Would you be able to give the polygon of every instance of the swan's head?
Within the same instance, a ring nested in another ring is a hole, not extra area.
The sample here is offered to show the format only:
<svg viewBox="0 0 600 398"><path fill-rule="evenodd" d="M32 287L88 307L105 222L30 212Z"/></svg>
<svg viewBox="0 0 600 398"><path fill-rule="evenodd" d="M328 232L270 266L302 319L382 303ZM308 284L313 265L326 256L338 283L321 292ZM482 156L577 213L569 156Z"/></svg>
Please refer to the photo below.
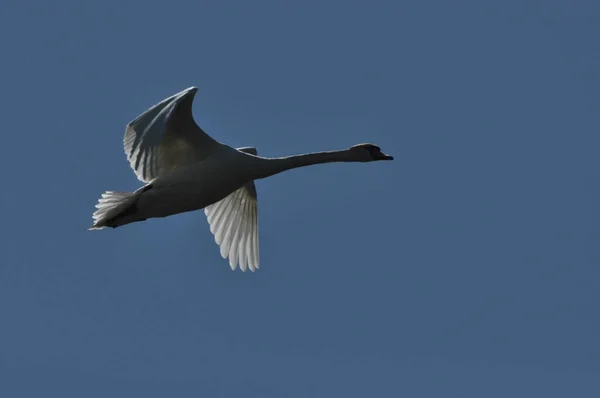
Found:
<svg viewBox="0 0 600 398"><path fill-rule="evenodd" d="M393 157L382 152L380 148L374 144L364 143L350 147L349 151L355 156L356 160L363 162L366 162L382 160L393 160Z"/></svg>

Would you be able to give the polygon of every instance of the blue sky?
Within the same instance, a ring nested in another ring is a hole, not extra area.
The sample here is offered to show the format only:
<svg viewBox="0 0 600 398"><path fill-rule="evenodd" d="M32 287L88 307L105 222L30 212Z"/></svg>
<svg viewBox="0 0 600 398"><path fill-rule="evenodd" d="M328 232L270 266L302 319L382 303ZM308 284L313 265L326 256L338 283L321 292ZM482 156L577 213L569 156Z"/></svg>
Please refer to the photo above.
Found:
<svg viewBox="0 0 600 398"><path fill-rule="evenodd" d="M596 397L600 395L599 247L600 227L599 107L600 103L600 4L595 1L452 1L160 2L152 1L109 1L3 2L0 19L3 144L3 236L0 254L0 395L8 397L254 396L269 397L343 396L352 397ZM126 123L153 104L191 85L200 87L193 106L196 120L213 137L232 146L256 146L263 156L277 156L347 147L362 142L374 142L397 159L393 162L325 165L296 170L258 182L262 269L256 273L231 272L215 244L202 211L107 230L87 232L98 195L105 190L133 190L140 187L124 156L121 142Z"/></svg>

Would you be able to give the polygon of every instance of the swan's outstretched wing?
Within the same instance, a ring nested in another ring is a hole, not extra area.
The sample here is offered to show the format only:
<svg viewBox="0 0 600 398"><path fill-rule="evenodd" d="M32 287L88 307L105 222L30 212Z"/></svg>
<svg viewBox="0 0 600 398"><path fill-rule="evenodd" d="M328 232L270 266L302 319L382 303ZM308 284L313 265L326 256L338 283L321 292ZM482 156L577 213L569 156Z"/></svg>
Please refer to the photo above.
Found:
<svg viewBox="0 0 600 398"><path fill-rule="evenodd" d="M215 238L216 243L220 246L220 251L223 258L229 258L230 267L234 271L239 263L240 270L245 271L248 267L252 272L259 268L259 248L257 194L254 182L250 182L220 201L205 208L205 212L211 231ZM238 150L256 155L256 148L238 148Z"/></svg>
<svg viewBox="0 0 600 398"><path fill-rule="evenodd" d="M239 189L222 200L205 208L205 213L216 242L220 247L220 251L223 258L229 258L231 269L235 270L238 264L243 272L248 267L252 272L259 268L259 250L256 190L253 182Z"/></svg>
<svg viewBox="0 0 600 398"><path fill-rule="evenodd" d="M192 104L197 88L191 87L164 100L148 109L127 125L124 140L124 149L131 166L139 180L147 183L159 176L167 174L179 167L198 162L204 159L220 146L218 142L211 138L195 123L192 113Z"/></svg>

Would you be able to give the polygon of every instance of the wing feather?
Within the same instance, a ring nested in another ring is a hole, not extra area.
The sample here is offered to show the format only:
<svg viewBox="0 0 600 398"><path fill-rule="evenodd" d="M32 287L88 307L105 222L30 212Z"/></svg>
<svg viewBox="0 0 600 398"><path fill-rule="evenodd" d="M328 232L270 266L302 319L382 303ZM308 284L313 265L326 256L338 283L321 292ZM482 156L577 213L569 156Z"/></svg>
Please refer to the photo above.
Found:
<svg viewBox="0 0 600 398"><path fill-rule="evenodd" d="M219 143L206 134L195 122L192 113L192 104L197 88L191 87L154 105L136 118L127 125L123 141L124 149L131 166L139 180L147 183L155 178L173 171L179 167L198 162L209 156L220 147Z"/></svg>
<svg viewBox="0 0 600 398"><path fill-rule="evenodd" d="M258 245L258 227L256 190L254 182L250 182L215 204L206 207L205 211L211 232L214 236L216 242L220 247L220 253L223 258L229 258L230 267L233 271L239 266L242 271L250 270L254 271L259 268Z"/></svg>

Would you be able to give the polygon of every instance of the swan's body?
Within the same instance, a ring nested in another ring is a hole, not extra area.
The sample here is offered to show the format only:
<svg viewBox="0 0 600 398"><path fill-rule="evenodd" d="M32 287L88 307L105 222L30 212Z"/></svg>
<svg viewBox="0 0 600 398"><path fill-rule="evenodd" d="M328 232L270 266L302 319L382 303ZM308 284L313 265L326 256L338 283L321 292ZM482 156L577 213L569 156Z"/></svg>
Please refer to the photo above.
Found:
<svg viewBox="0 0 600 398"><path fill-rule="evenodd" d="M172 172L163 177L159 177L151 182L152 189L148 190L141 195L137 203L138 211L137 217L144 218L163 217L179 213L201 209L221 200L242 186L247 182L255 179L252 166L253 160L250 156L238 151L232 151L228 148L224 148L216 156L208 158L200 162Z"/></svg>
<svg viewBox="0 0 600 398"><path fill-rule="evenodd" d="M390 160L394 158L380 152L379 148L371 144L361 144L342 151L314 153L280 158L266 158L258 156L255 148L233 148L216 141L206 134L195 122L192 115L192 102L197 89L192 87L164 100L146 111L128 124L124 139L125 152L137 177L147 184L133 193L108 191L102 195L93 217L95 223L90 229L114 228L131 223L195 210L204 209L212 232L224 258L228 257L232 271L239 265L244 272L248 268L253 271L259 267L258 240L257 199L254 181L294 168L321 163L338 162L365 162L379 160Z"/></svg>

